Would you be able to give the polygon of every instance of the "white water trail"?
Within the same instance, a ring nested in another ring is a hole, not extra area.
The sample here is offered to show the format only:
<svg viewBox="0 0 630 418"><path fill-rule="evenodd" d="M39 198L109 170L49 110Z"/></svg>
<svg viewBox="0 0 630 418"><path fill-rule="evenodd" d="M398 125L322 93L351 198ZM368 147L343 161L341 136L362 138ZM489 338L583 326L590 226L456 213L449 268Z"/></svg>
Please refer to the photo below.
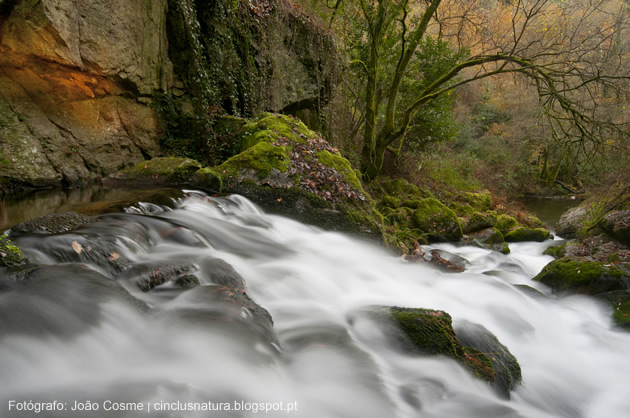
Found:
<svg viewBox="0 0 630 418"><path fill-rule="evenodd" d="M281 350L280 354L220 327L171 322L167 314L192 303L182 297L163 299L171 291L142 293L136 289L125 287L150 306L150 314L139 312L115 298L98 302L99 321L71 336L10 334L0 337L0 416L24 416L7 414L8 400L60 399L66 401L121 399L140 402L203 402L207 401L296 402L297 412L271 412L266 416L319 417L629 417L630 401L628 390L630 334L614 329L608 308L590 298L579 296L556 298L545 287L530 280L552 258L541 254L549 243L512 244L510 256L482 249L444 244L434 246L465 258L470 262L464 274L445 274L423 265L405 263L375 245L308 226L281 217L264 214L250 202L238 196L216 200L193 192L172 211L152 211L154 216L188 226L201 244L194 247L161 241L146 251L135 247L123 254L136 262L212 255L232 265L244 278L249 296L271 314ZM409 356L391 347L381 329L362 311L380 305L438 309L448 312L456 323L463 320L484 325L518 358L523 372L523 384L512 393L512 400L499 399L489 386L473 377L454 361L446 358ZM254 412L152 412L151 416L255 416ZM137 413L101 413L76 416L141 416ZM61 316L59 308L52 306L47 314ZM0 305L6 301L0 293Z"/></svg>

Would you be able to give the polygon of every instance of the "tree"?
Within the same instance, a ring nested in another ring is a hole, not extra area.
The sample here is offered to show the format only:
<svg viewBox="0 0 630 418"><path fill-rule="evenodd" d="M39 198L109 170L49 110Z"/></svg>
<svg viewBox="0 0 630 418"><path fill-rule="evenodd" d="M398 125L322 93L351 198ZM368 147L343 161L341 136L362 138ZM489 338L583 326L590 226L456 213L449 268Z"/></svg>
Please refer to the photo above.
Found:
<svg viewBox="0 0 630 418"><path fill-rule="evenodd" d="M543 116L547 121L552 137L569 159L580 153L587 155L602 146L627 141L629 124L622 120L630 75L629 54L621 40L628 38L629 7L622 0L501 0L428 0L415 2L411 0L336 0L330 19L341 19L348 53L351 57L351 68L355 69L360 90L357 96L362 103L363 141L361 167L365 180L370 181L381 172L386 151L399 152L418 115L463 84L504 73L509 73L527 78L538 94ZM440 63L429 68L418 64L423 58L419 52L430 43L450 46L450 51L441 50L434 58Z"/></svg>

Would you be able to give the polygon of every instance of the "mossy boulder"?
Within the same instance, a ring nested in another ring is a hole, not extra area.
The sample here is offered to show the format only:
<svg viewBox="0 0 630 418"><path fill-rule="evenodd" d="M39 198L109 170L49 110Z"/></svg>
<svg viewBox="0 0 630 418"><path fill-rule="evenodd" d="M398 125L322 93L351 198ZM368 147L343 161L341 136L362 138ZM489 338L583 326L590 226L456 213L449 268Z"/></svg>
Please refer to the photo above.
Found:
<svg viewBox="0 0 630 418"><path fill-rule="evenodd" d="M494 227L497 223L497 218L495 214L491 212L474 212L469 217L465 218L465 220L462 224L463 233L467 234L491 227Z"/></svg>
<svg viewBox="0 0 630 418"><path fill-rule="evenodd" d="M399 208L402 204L401 200L393 196L386 196L381 199L381 202L382 206L389 208Z"/></svg>
<svg viewBox="0 0 630 418"><path fill-rule="evenodd" d="M0 237L0 267L12 267L28 263L27 262L27 259L19 248L9 239L8 235L5 234Z"/></svg>
<svg viewBox="0 0 630 418"><path fill-rule="evenodd" d="M496 224L495 226L504 234L515 228L518 224L517 220L513 217L509 215L505 214L498 214Z"/></svg>
<svg viewBox="0 0 630 418"><path fill-rule="evenodd" d="M241 137L242 152L230 158L212 171L221 177L224 191L243 194L270 211L292 217L304 222L330 229L349 232L358 232L382 239L382 217L376 210L351 165L339 152L301 122L289 116L266 113L243 127Z"/></svg>
<svg viewBox="0 0 630 418"><path fill-rule="evenodd" d="M558 245L551 245L545 249L545 250L543 254L545 255L549 255L557 259L559 259L565 257L566 253L567 246L568 244L566 242L562 244L561 242L558 242Z"/></svg>
<svg viewBox="0 0 630 418"><path fill-rule="evenodd" d="M539 274L532 279L550 286L554 292L571 292L594 295L612 291L623 290L630 288L630 277L628 265L614 265L601 262L584 261L569 257L565 257L548 263Z"/></svg>
<svg viewBox="0 0 630 418"><path fill-rule="evenodd" d="M313 139L317 138L317 134L310 130L298 119L293 118L289 116L269 113L263 113L258 118L242 127L240 140L241 144L241 152L261 142L273 143L282 137L289 138L295 142L306 143L306 139Z"/></svg>
<svg viewBox="0 0 630 418"><path fill-rule="evenodd" d="M211 168L207 167L199 170L195 173L191 179L191 183L196 186L204 189L216 192L220 192L222 189L222 176L215 170Z"/></svg>
<svg viewBox="0 0 630 418"><path fill-rule="evenodd" d="M461 332L466 341L459 339L459 334L453 328L451 316L446 312L438 310L409 308L391 307L388 312L397 327L402 331L403 337L400 342L404 350L411 353L422 355L442 355L452 358L461 364L475 376L491 384L509 397L509 391L515 388L521 381L520 367L517 360L506 347L502 345L494 335L479 325L466 323Z"/></svg>
<svg viewBox="0 0 630 418"><path fill-rule="evenodd" d="M158 185L163 185L184 184L189 183L195 173L202 168L202 164L194 160L188 158L170 157L159 157L139 163L134 166L111 175L106 179L106 183L141 185L145 184Z"/></svg>
<svg viewBox="0 0 630 418"><path fill-rule="evenodd" d="M476 193L470 192L466 192L460 195L459 198L461 200L465 203L471 206L474 210L482 212L490 210L492 203L492 199L489 191L485 190L486 191Z"/></svg>
<svg viewBox="0 0 630 418"><path fill-rule="evenodd" d="M506 242L518 242L533 241L540 242L544 241L550 237L550 232L543 228L537 228L519 227L507 233L504 237Z"/></svg>
<svg viewBox="0 0 630 418"><path fill-rule="evenodd" d="M413 226L427 234L434 241L456 241L462 238L463 235L461 226L455 212L450 209L436 199L432 198L427 198L418 202L418 206L415 210L412 219Z"/></svg>

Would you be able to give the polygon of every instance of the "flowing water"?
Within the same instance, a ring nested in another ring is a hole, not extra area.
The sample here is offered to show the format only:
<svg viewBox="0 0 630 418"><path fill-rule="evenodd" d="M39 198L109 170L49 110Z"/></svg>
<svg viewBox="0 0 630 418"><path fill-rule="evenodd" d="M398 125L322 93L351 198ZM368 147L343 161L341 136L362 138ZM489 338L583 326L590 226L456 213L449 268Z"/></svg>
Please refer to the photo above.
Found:
<svg viewBox="0 0 630 418"><path fill-rule="evenodd" d="M541 254L549 242L513 244L510 256L473 247L437 246L470 261L465 274L443 274L427 266L405 263L377 246L263 213L243 197L213 198L190 191L170 207L142 203L127 209L126 213L101 215L101 221L61 235L25 235L15 240L40 268L11 275L0 271L0 416L191 417L289 416L304 417L622 417L630 413L628 390L630 334L614 330L608 309L592 299L579 296L556 298L543 286L529 280L552 258ZM456 326L461 320L484 324L520 360L524 381L508 401L499 397L487 384L470 376L456 361L441 357L424 357L405 354L391 344L381 326L365 311L380 305L441 309L450 313ZM145 292L137 285L170 267L172 272L192 271L202 285L185 290L168 280ZM265 326L265 314L250 301L234 297L235 276L228 263L245 279L248 296L272 315L274 335ZM248 411L190 411L208 404L215 409L228 406ZM63 411L16 411L29 407L34 408L51 408L52 402Z"/></svg>

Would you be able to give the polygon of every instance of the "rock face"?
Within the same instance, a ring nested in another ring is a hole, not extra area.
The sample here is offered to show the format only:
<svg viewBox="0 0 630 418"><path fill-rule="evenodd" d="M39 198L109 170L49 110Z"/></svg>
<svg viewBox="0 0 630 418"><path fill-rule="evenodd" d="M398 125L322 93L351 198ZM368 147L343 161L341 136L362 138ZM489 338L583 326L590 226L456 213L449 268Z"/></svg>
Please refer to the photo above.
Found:
<svg viewBox="0 0 630 418"><path fill-rule="evenodd" d="M295 113L310 109L316 111L330 93L336 66L332 42L298 11L279 1L220 1L198 4L188 0L112 0L15 0L0 3L0 192L14 192L26 189L85 184L162 153L161 140L173 134L172 125L184 125L195 118L194 102L200 99L210 107L232 113L250 115L267 109ZM185 121L169 119L155 98L164 98L175 107L177 116L184 115ZM205 90L193 80L206 73ZM186 136L192 131L182 128L174 134ZM191 45L191 33L198 34L197 44Z"/></svg>

